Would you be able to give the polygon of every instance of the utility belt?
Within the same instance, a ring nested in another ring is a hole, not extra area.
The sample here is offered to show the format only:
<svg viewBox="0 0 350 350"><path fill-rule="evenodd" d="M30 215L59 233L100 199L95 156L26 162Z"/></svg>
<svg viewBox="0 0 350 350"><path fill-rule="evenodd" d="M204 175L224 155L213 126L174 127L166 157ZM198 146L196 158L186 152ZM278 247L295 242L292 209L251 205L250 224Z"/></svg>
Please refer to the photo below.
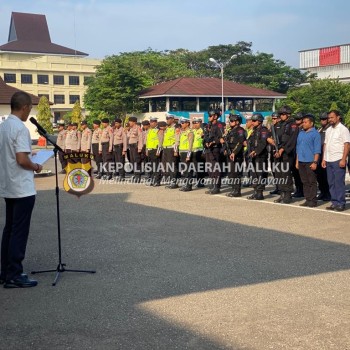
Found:
<svg viewBox="0 0 350 350"><path fill-rule="evenodd" d="M119 143L121 144L114 144L114 147L123 147L123 143Z"/></svg>
<svg viewBox="0 0 350 350"><path fill-rule="evenodd" d="M166 149L172 149L175 147L173 146L166 146L162 148Z"/></svg>
<svg viewBox="0 0 350 350"><path fill-rule="evenodd" d="M134 144L129 144L130 147L137 147L137 143L132 143Z"/></svg>
<svg viewBox="0 0 350 350"><path fill-rule="evenodd" d="M147 148L147 151L156 150L158 150L158 147L154 148Z"/></svg>
<svg viewBox="0 0 350 350"><path fill-rule="evenodd" d="M203 151L203 148L195 148L191 151L195 152L199 151Z"/></svg>
<svg viewBox="0 0 350 350"><path fill-rule="evenodd" d="M101 142L101 145L104 145L109 144L109 141L105 142Z"/></svg>

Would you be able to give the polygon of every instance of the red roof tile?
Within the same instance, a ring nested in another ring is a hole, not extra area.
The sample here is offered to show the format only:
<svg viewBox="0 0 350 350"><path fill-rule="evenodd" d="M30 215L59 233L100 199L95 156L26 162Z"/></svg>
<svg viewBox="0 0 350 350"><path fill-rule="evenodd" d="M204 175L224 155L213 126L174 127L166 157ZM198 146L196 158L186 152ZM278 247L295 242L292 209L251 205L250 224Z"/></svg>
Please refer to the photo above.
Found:
<svg viewBox="0 0 350 350"><path fill-rule="evenodd" d="M19 89L12 87L6 84L0 76L0 105L10 105L11 98L14 93L20 91ZM33 105L38 105L40 99L39 97L32 94L28 94L31 96Z"/></svg>
<svg viewBox="0 0 350 350"><path fill-rule="evenodd" d="M222 81L218 78L179 78L174 80L158 84L143 91L139 96L141 98L146 98L164 96L184 96L199 97L203 96L210 97L221 97L222 91ZM272 91L253 87L246 85L224 80L224 97L252 97L256 98L260 97L267 98L282 98L287 96L280 93Z"/></svg>
<svg viewBox="0 0 350 350"><path fill-rule="evenodd" d="M50 54L68 55L88 56L86 53L55 44L51 42L49 31L45 15L12 12L8 43L0 46L0 51L22 52Z"/></svg>

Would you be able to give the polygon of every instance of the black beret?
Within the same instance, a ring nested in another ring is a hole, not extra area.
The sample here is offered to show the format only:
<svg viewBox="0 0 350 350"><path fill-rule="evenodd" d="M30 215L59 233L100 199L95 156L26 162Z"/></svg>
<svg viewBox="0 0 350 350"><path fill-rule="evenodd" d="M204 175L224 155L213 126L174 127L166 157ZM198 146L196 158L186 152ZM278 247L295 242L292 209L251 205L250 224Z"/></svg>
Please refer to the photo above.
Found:
<svg viewBox="0 0 350 350"><path fill-rule="evenodd" d="M308 113L304 115L303 114L303 119L306 118L312 121L313 123L315 120L315 118L313 114L309 113Z"/></svg>
<svg viewBox="0 0 350 350"><path fill-rule="evenodd" d="M87 125L87 121L85 120L81 122L81 125Z"/></svg>
<svg viewBox="0 0 350 350"><path fill-rule="evenodd" d="M72 126L78 126L78 123L74 122L73 124L72 122Z"/></svg>
<svg viewBox="0 0 350 350"><path fill-rule="evenodd" d="M133 122L137 122L137 118L133 116L131 116L130 118L129 116L129 121Z"/></svg>
<svg viewBox="0 0 350 350"><path fill-rule="evenodd" d="M145 120L140 123L143 125L150 125L150 122L147 120Z"/></svg>
<svg viewBox="0 0 350 350"><path fill-rule="evenodd" d="M100 125L101 123L101 121L99 120L95 120L94 119L93 124Z"/></svg>
<svg viewBox="0 0 350 350"><path fill-rule="evenodd" d="M117 118L117 116L114 121L118 123L122 123L122 119L121 118Z"/></svg>
<svg viewBox="0 0 350 350"><path fill-rule="evenodd" d="M107 118L103 118L102 121L102 123L109 123L109 119Z"/></svg>
<svg viewBox="0 0 350 350"><path fill-rule="evenodd" d="M320 114L320 119L323 120L327 120L328 118L328 113L326 112L324 112Z"/></svg>

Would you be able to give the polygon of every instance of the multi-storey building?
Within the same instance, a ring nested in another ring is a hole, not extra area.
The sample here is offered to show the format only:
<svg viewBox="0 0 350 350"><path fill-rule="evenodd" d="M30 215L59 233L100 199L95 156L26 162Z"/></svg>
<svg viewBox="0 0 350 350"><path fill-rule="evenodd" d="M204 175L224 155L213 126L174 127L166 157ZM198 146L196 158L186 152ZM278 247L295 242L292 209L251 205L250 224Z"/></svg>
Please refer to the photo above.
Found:
<svg viewBox="0 0 350 350"><path fill-rule="evenodd" d="M79 100L84 111L84 103L83 98L86 88L84 83L88 77L94 75L96 67L100 64L101 60L85 58L88 54L52 43L45 15L12 12L8 42L0 47L0 75L7 84L40 97L44 95L52 102L51 109L53 113L54 121L60 120L66 112L71 110L75 102Z"/></svg>
<svg viewBox="0 0 350 350"><path fill-rule="evenodd" d="M350 44L344 44L346 45L331 46L322 48L305 50L299 51L300 65L300 69L306 70L311 73L317 74L317 78L322 79L329 78L338 80L344 82L350 83Z"/></svg>

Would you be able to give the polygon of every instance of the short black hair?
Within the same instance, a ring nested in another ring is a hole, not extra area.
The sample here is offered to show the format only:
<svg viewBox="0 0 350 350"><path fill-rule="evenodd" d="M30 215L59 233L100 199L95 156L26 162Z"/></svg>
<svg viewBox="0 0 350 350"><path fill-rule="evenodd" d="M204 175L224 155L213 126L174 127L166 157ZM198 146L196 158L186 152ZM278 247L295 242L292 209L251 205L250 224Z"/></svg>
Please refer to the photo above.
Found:
<svg viewBox="0 0 350 350"><path fill-rule="evenodd" d="M23 91L19 91L15 93L12 95L10 104L12 112L13 111L17 111L24 107L24 106L28 105L28 106L32 105L32 101L31 96L27 93Z"/></svg>
<svg viewBox="0 0 350 350"><path fill-rule="evenodd" d="M328 112L328 116L330 113L334 113L336 116L340 116L340 111L339 111L335 109L331 110Z"/></svg>

